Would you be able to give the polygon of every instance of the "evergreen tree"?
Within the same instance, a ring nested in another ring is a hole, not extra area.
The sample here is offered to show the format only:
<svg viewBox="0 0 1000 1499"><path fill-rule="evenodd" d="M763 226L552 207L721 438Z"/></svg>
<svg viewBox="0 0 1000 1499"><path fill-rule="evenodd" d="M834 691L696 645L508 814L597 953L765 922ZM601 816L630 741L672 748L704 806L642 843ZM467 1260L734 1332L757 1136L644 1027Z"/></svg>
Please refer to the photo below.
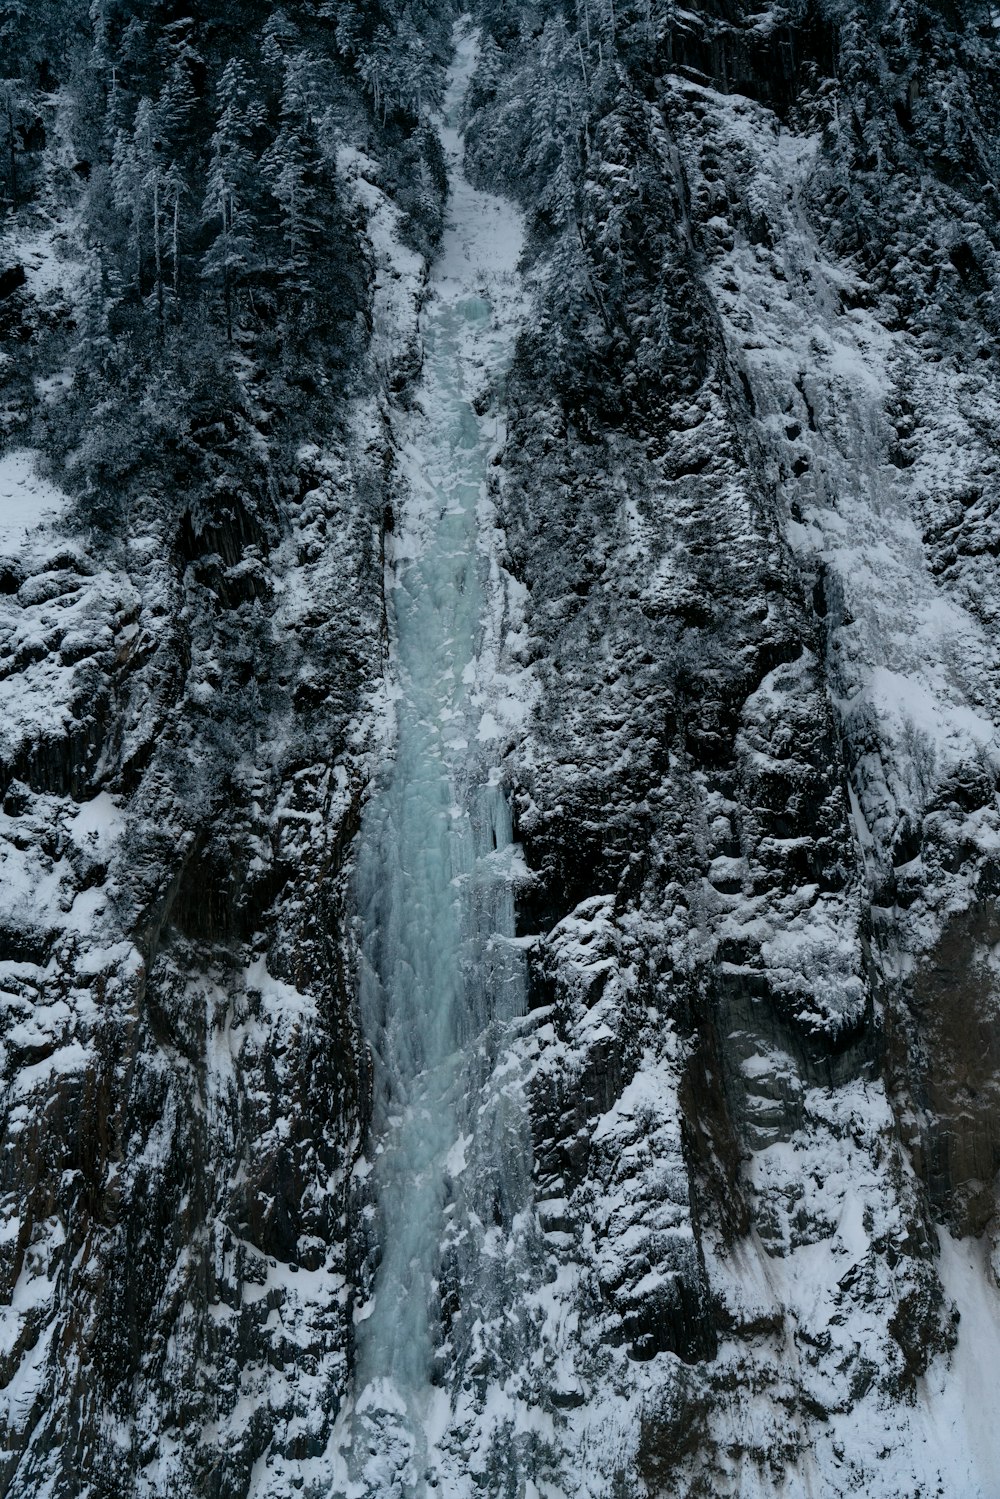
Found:
<svg viewBox="0 0 1000 1499"><path fill-rule="evenodd" d="M202 261L202 276L222 297L228 341L232 342L235 302L260 266L259 227L255 211L261 190L253 143L264 124L264 112L242 60L232 59L226 66L219 89L219 118L212 138L207 188L202 211L202 223L215 233Z"/></svg>
<svg viewBox="0 0 1000 1499"><path fill-rule="evenodd" d="M19 201L19 157L18 128L22 114L22 98L20 80L5 78L0 81L0 133L7 172L7 197L12 209L16 209Z"/></svg>
<svg viewBox="0 0 1000 1499"><path fill-rule="evenodd" d="M356 63L358 73L372 98L376 115L385 123L390 113L400 111L419 118L425 107L432 106L438 99L438 70L431 49L408 15L403 15L394 33L385 25L378 26L370 43L360 48Z"/></svg>
<svg viewBox="0 0 1000 1499"><path fill-rule="evenodd" d="M434 105L438 96L438 74L430 48L417 29L409 15L404 14L397 29L394 44L388 82L390 94L396 105L419 118L425 109Z"/></svg>
<svg viewBox="0 0 1000 1499"><path fill-rule="evenodd" d="M177 265L176 225L183 185L177 168L165 159L156 108L147 96L139 101L132 133L118 132L112 171L114 201L128 221L128 235L134 264L136 288L140 296L145 295L147 286L161 329L165 314L165 254L173 252L175 274Z"/></svg>
<svg viewBox="0 0 1000 1499"><path fill-rule="evenodd" d="M372 94L375 112L385 122L389 101L388 83L391 69L392 37L387 27L381 25L376 32L372 42L360 55L356 64L358 72L367 90Z"/></svg>
<svg viewBox="0 0 1000 1499"><path fill-rule="evenodd" d="M131 254L136 289L141 289L143 275L144 253L141 200L141 172L135 139L132 132L120 127L116 132L111 167L111 182L112 200L126 226L125 235Z"/></svg>
<svg viewBox="0 0 1000 1499"><path fill-rule="evenodd" d="M285 293L300 297L308 296L313 289L310 273L310 250L317 242L320 230L318 202L320 185L324 172L312 107L315 98L313 58L301 49L286 61L278 133L262 159L261 165L277 208L277 228L281 247L277 270Z"/></svg>
<svg viewBox="0 0 1000 1499"><path fill-rule="evenodd" d="M138 178L140 190L138 232L142 233L144 218L148 227L154 272L152 293L159 323L162 327L164 312L163 242L165 198L165 178L162 153L162 145L155 110L150 100L144 98L140 103L136 118L134 137Z"/></svg>
<svg viewBox="0 0 1000 1499"><path fill-rule="evenodd" d="M134 86L149 69L152 50L149 29L142 18L135 16L130 19L122 32L119 51L122 66L130 86Z"/></svg>
<svg viewBox="0 0 1000 1499"><path fill-rule="evenodd" d="M166 80L160 95L158 114L164 135L174 145L182 149L189 144L198 100L194 82L195 75L203 66L203 60L193 43L194 21L188 18L166 26L163 46L166 68Z"/></svg>
<svg viewBox="0 0 1000 1499"><path fill-rule="evenodd" d="M182 217L182 206L187 196L187 188L180 170L175 163L168 163L163 173L163 190L166 228L169 238L169 251L171 266L171 284L175 308L179 297L180 283Z"/></svg>
<svg viewBox="0 0 1000 1499"><path fill-rule="evenodd" d="M263 29L261 44L261 56L265 66L269 72L282 72L288 58L298 39L298 29L280 5L268 19Z"/></svg>

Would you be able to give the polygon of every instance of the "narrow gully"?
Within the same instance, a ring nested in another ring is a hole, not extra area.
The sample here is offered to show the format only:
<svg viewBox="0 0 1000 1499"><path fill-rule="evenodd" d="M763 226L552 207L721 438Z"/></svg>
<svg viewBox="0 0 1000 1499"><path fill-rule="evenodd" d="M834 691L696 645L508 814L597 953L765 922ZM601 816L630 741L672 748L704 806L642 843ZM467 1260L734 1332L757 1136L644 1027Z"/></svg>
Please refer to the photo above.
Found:
<svg viewBox="0 0 1000 1499"><path fill-rule="evenodd" d="M522 1096L509 1068L498 1085L505 1027L525 1005L522 957L514 944L513 835L508 802L477 737L477 652L486 604L479 527L496 420L474 410L475 392L503 375L512 354L519 297L520 225L512 205L473 188L462 172L461 106L476 59L476 35L467 20L459 22L440 126L450 179L450 218L432 274L422 328L426 356L414 412L401 449L408 490L387 553L391 667L396 698L395 742L363 818L355 886L363 937L359 1005L374 1072L373 1116L366 1162L367 1237L377 1263L370 1297L356 1316L356 1393L347 1447L352 1495L418 1496L454 1487L469 1455L455 1388L464 1369L501 1380L512 1354L508 1295L530 1212L530 1150Z"/></svg>

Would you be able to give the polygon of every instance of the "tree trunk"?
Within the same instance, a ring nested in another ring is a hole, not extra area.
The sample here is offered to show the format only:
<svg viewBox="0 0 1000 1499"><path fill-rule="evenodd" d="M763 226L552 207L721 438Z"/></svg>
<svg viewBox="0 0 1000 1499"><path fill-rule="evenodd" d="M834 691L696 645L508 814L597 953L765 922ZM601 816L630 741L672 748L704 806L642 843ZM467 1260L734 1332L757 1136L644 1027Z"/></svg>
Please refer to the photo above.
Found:
<svg viewBox="0 0 1000 1499"><path fill-rule="evenodd" d="M161 220L160 187L158 177L155 177L153 187L153 228L157 313L160 330L162 336L164 317L164 298L161 235Z"/></svg>
<svg viewBox="0 0 1000 1499"><path fill-rule="evenodd" d="M178 187L175 191L173 214L172 243L172 274L174 298L177 299L179 290L179 200L180 192Z"/></svg>
<svg viewBox="0 0 1000 1499"><path fill-rule="evenodd" d="M10 180L12 209L16 209L18 202L17 161L16 141L14 121L14 113L12 105L8 103L7 110L8 138L10 169Z"/></svg>
<svg viewBox="0 0 1000 1499"><path fill-rule="evenodd" d="M225 194L222 207L224 241L226 248L223 264L223 292L226 320L227 342L231 346L233 339L232 303L232 292L229 250L234 219L233 202L230 194Z"/></svg>

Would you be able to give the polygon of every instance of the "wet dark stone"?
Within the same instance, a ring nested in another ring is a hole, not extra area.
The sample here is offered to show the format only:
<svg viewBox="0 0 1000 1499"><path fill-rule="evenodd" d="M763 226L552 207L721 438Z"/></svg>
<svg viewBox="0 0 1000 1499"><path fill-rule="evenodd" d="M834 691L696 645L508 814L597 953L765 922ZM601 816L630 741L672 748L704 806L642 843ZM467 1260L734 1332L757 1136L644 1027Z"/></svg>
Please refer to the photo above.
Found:
<svg viewBox="0 0 1000 1499"><path fill-rule="evenodd" d="M26 284L26 273L23 265L17 264L0 271L0 300L4 300Z"/></svg>

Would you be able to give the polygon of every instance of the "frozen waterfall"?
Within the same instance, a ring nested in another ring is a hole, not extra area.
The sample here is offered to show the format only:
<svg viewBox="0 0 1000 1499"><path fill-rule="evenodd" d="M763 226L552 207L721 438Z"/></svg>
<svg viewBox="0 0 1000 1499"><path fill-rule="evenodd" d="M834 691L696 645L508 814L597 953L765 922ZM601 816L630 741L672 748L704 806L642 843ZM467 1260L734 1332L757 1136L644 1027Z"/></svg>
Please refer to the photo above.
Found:
<svg viewBox="0 0 1000 1499"><path fill-rule="evenodd" d="M366 809L358 855L357 896L363 931L360 1010L374 1070L373 1117L368 1154L368 1240L378 1260L371 1296L356 1318L356 1397L344 1442L345 1492L367 1499L459 1492L456 1467L464 1467L461 1416L442 1380L443 1370L508 1368L518 1320L511 1303L521 1244L529 1234L530 1152L518 1081L502 1069L505 1026L524 1009L522 957L513 939L512 826L506 799L478 742L474 686L485 602L479 521L497 418L477 416L472 400L509 362L522 297L516 271L522 232L513 206L473 189L463 175L459 115L476 56L476 35L461 22L440 125L450 177L450 220L431 279L423 326L425 361L416 407L402 445L409 491L386 549L393 675L397 695L395 749Z"/></svg>

